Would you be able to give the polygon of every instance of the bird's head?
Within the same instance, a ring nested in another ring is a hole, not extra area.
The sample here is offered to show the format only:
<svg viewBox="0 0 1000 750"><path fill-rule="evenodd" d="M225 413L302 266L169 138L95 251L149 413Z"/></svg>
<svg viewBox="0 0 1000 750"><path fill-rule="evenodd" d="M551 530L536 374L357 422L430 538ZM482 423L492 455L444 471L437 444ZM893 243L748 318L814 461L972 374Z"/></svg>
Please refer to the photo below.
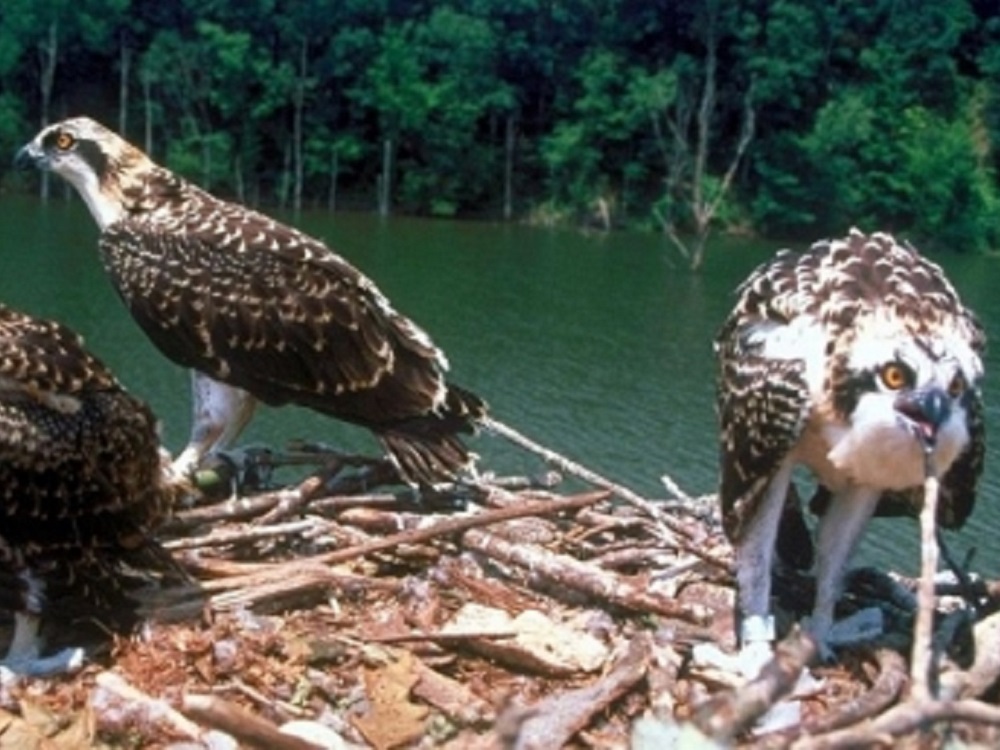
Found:
<svg viewBox="0 0 1000 750"><path fill-rule="evenodd" d="M77 117L47 126L17 153L14 164L20 168L34 167L57 174L65 179L80 193L98 224L103 229L118 220L126 209L125 196L142 174L147 173L151 163L145 154L99 123L87 117Z"/></svg>
<svg viewBox="0 0 1000 750"><path fill-rule="evenodd" d="M853 456L848 463L865 467L864 473L880 474L884 479L874 484L912 486L923 481L923 457L932 455L937 471L944 472L969 443L972 401L979 398L977 387L982 374L981 358L958 330L928 335L897 329L894 333L888 323L876 321L869 325L860 324L851 354L842 360L840 374L833 376L833 392L837 410L853 434L851 439L834 448L831 457L835 463L846 462L851 445L866 445L865 454ZM876 334L879 324L889 327L888 336Z"/></svg>

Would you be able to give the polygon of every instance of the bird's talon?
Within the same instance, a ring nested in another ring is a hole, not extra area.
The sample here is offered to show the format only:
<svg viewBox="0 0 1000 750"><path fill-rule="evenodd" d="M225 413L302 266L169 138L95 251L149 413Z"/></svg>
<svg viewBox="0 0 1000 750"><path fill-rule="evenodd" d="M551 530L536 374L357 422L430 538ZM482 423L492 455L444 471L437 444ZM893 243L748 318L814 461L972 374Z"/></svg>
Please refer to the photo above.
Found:
<svg viewBox="0 0 1000 750"><path fill-rule="evenodd" d="M84 660L84 653L83 649L77 647L65 649L45 657L33 656L23 656L9 657L0 662L0 682L8 685L10 680L16 682L22 677L51 677L72 674L78 671L82 668Z"/></svg>

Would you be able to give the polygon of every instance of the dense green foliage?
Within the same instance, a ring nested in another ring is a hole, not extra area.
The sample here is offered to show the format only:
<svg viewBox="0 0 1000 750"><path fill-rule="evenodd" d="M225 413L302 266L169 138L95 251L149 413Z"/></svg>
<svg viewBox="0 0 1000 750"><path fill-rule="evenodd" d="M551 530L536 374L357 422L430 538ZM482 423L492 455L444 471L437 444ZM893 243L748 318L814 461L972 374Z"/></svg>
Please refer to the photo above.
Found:
<svg viewBox="0 0 1000 750"><path fill-rule="evenodd" d="M997 246L998 186L995 172L1000 123L1000 16L986 0L874 0L862 3L832 3L824 0L55 0L4 0L0 5L0 146L10 152L43 122L83 112L122 129L154 155L212 189L254 202L357 206L439 215L478 214L643 225L682 232L719 225L771 234L815 237L856 225L894 229L922 241L961 250Z"/></svg>

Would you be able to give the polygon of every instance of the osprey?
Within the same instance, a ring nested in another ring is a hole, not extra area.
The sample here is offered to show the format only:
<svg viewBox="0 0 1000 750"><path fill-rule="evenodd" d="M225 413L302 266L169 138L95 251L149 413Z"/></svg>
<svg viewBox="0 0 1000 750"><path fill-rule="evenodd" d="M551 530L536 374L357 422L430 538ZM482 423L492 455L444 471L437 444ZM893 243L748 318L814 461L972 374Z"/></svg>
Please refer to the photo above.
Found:
<svg viewBox="0 0 1000 750"><path fill-rule="evenodd" d="M38 320L0 305L0 598L3 607L15 612L15 635L3 664L14 671L32 673L66 670L80 659L75 648L39 659L41 618L79 621L93 617L116 629L130 623L136 603L129 598L130 587L177 570L168 554L150 536L151 528L168 512L173 493L163 480L155 418L147 406L126 392L103 364L85 350L80 338L55 322Z"/></svg>
<svg viewBox="0 0 1000 750"><path fill-rule="evenodd" d="M717 395L721 450L721 505L725 532L735 547L739 635L749 665L767 659L775 633L769 605L773 557L781 526L782 536L796 525L781 523L795 466L810 469L818 485L816 596L809 627L822 645L830 635L845 565L873 514L918 513L927 469L940 476L940 524L959 528L971 512L984 455L985 439L979 382L983 373L984 332L975 316L963 304L940 268L885 233L866 235L853 229L846 238L815 243L805 254L784 251L755 270L739 288L736 305L714 342L720 371ZM781 539L782 550L795 546L796 539Z"/></svg>
<svg viewBox="0 0 1000 750"><path fill-rule="evenodd" d="M176 470L187 474L205 454L232 441L251 418L256 399L271 405L297 404L373 430L407 482L425 484L453 478L472 461L458 434L471 431L487 407L476 395L445 381L446 357L421 328L394 308L373 282L320 241L243 206L218 199L152 161L145 153L93 120L80 117L48 126L18 153L16 162L61 174L80 193L101 230L99 250L107 274L135 320L165 356L193 370L194 420L190 441L175 463Z"/></svg>

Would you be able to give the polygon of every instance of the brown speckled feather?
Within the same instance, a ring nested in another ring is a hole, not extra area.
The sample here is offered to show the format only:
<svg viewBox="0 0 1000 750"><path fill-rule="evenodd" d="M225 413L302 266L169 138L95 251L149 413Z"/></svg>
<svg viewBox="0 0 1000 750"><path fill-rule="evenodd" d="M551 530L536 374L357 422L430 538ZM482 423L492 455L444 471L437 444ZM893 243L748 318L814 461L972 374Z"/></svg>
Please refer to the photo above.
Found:
<svg viewBox="0 0 1000 750"><path fill-rule="evenodd" d="M443 477L468 462L468 454L453 433L471 431L472 421L484 413L485 406L477 397L445 382L446 362L442 353L412 321L395 311L373 283L320 242L251 210L218 199L162 170L154 169L138 193L160 195L159 203L144 197L135 203L142 207L108 228L100 239L101 258L117 289L140 326L170 359L246 390L270 405L296 403L375 430L411 474L425 480ZM432 445L431 456L405 450L407 439Z"/></svg>
<svg viewBox="0 0 1000 750"><path fill-rule="evenodd" d="M783 251L753 272L738 290L738 301L715 341L720 368L718 395L722 471L720 496L727 534L738 541L776 470L799 439L812 410L821 409L833 420L847 420L858 396L848 381L847 359L861 322L877 314L892 316L916 339L956 336L965 341L981 357L985 347L985 335L975 316L964 306L938 266L883 234L866 236L853 230L845 242L820 242L804 253ZM961 526L974 506L976 484L982 468L985 441L979 388L971 388L965 396L970 442L942 478L940 522L948 526ZM761 356L761 343L767 332L807 319L816 327L809 333L825 340L824 391L830 395L826 403L813 403L804 376L805 362L792 358L774 359ZM885 494L879 506L879 514L912 513L919 507L921 490Z"/></svg>
<svg viewBox="0 0 1000 750"><path fill-rule="evenodd" d="M69 597L100 610L121 602L122 569L174 570L168 555L149 537L152 529L168 510L171 495L162 483L155 420L147 406L124 391L104 365L85 350L78 336L57 323L36 319L0 306L0 575L6 577L0 601L10 607L44 612L46 600ZM24 589L26 576L44 582L45 596Z"/></svg>
<svg viewBox="0 0 1000 750"><path fill-rule="evenodd" d="M404 478L420 484L452 479L472 461L458 434L470 432L487 410L482 399L445 381L446 359L422 329L395 310L371 281L320 241L238 204L221 201L157 164L121 137L89 118L78 117L48 126L18 153L17 163L59 173L79 191L102 231L100 250L105 267L137 322L166 356L215 380L241 389L269 404L298 404L371 428L396 459ZM189 446L195 453L205 447L200 441Z"/></svg>

